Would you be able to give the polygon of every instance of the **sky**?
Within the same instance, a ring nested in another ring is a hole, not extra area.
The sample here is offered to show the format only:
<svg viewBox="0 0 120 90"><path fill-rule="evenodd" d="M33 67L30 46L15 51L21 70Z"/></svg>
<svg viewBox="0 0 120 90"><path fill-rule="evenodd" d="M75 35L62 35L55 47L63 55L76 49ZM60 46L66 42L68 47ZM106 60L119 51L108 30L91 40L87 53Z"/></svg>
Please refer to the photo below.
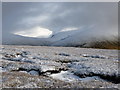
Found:
<svg viewBox="0 0 120 90"><path fill-rule="evenodd" d="M60 32L66 31L77 30L83 30L81 31L88 30L93 30L97 34L101 33L102 34L107 34L111 33L114 34L118 33L118 3L112 2L113 3L108 2L104 3L106 2L3 2L2 5L2 35L7 38L10 33L28 37L48 38L49 37L53 34Z"/></svg>
<svg viewBox="0 0 120 90"><path fill-rule="evenodd" d="M0 1L0 46L2 43L2 3Z"/></svg>

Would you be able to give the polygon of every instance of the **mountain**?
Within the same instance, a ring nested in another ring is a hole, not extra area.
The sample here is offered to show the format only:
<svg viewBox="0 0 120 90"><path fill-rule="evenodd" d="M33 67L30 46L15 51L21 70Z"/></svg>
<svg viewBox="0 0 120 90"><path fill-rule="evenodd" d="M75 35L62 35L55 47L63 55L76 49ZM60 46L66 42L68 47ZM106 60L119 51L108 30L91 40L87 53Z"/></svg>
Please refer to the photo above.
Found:
<svg viewBox="0 0 120 90"><path fill-rule="evenodd" d="M61 32L56 34L52 36L53 40L54 38L57 40L50 45L55 46L67 46L82 47L96 48L111 49L119 49L120 47L120 43L118 39L118 36L113 34L114 33L103 32L105 33L98 32L98 33L93 30L88 30L90 31L86 30L82 31L78 30L74 31Z"/></svg>
<svg viewBox="0 0 120 90"><path fill-rule="evenodd" d="M65 31L59 32L55 34L54 33L51 37L47 38L40 38L26 37L18 35L12 34L8 34L8 37L3 36L2 39L2 44L17 45L39 45L43 46L41 45L48 46L66 46L81 47L98 48L106 48L113 49L111 48L117 49L120 44L119 44L117 35L114 35L110 33L102 33L96 32L93 30L85 30L83 31L79 30L75 30L73 31Z"/></svg>
<svg viewBox="0 0 120 90"><path fill-rule="evenodd" d="M72 35L74 35L76 33L81 32L79 30L76 30L72 31L67 31L59 32L55 34L52 35L51 38L50 38L53 43L51 44L53 45L60 42L61 41L62 41L68 38L72 37Z"/></svg>
<svg viewBox="0 0 120 90"><path fill-rule="evenodd" d="M9 33L7 36L6 38L6 36L2 36L2 44L5 45L50 45L51 42L47 39L49 38L40 38L26 37L18 35L12 34Z"/></svg>
<svg viewBox="0 0 120 90"><path fill-rule="evenodd" d="M91 29L91 31L89 30L90 31L86 30L82 31L78 30L74 31L70 31L62 32L58 33L52 37L52 39L56 39L56 43L55 41L52 45L63 46L72 46L81 45L87 43L94 42L92 41L97 41L107 38L109 39L111 37L108 35L101 34L97 34L97 33L92 31Z"/></svg>

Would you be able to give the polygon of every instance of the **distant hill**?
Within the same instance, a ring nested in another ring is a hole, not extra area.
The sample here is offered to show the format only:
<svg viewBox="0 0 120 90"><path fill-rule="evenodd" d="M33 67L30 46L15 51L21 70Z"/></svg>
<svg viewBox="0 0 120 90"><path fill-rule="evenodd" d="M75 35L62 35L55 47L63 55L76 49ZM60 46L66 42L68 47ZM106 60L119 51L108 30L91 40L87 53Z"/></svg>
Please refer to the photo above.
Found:
<svg viewBox="0 0 120 90"><path fill-rule="evenodd" d="M40 38L26 37L22 36L13 34L8 34L8 36L6 37L2 36L2 44L5 45L50 45L50 41L46 38Z"/></svg>
<svg viewBox="0 0 120 90"><path fill-rule="evenodd" d="M12 34L8 34L8 36L3 36L2 40L2 44L7 45L32 45L49 46L57 46L78 47L94 48L109 49L120 49L120 43L118 39L118 36L117 35L107 34L108 35L94 33L93 31L87 31L89 30L84 31L76 30L75 31L71 31L59 32L57 33L52 35L51 37L47 38L40 38L26 37L18 35Z"/></svg>

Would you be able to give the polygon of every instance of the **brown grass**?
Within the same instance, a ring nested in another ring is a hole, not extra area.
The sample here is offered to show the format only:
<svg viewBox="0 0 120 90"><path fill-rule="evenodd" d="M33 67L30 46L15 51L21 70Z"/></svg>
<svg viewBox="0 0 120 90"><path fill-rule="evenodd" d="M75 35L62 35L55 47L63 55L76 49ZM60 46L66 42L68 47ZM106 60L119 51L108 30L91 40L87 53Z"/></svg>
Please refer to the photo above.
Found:
<svg viewBox="0 0 120 90"><path fill-rule="evenodd" d="M115 49L120 50L120 42L118 38L113 39L115 40L109 40L103 39L105 40L95 41L90 43L90 48L94 48L105 49Z"/></svg>

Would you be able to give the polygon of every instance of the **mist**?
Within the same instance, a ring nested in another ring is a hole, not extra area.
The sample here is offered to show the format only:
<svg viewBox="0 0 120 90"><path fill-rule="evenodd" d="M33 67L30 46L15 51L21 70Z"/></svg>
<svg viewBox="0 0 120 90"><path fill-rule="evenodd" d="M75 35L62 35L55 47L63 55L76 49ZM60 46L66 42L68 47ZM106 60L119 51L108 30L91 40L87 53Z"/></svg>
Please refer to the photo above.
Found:
<svg viewBox="0 0 120 90"><path fill-rule="evenodd" d="M64 34L66 35L61 34L61 39L69 36L73 36L66 40L68 42L72 40L76 40L76 42L84 40L88 40L88 42L90 38L97 37L101 38L106 37L111 39L114 36L118 36L118 3L116 2L56 2L58 3L52 2L51 3L45 2L3 2L2 7L2 34L3 35L2 40L4 45L7 41L7 45L8 44L18 44L18 42L16 43L15 42L20 40L20 42L28 43L25 39L23 37L28 38L32 41L34 38L36 42L39 42L38 46L42 43L41 40L44 41L44 40L53 43L57 40L59 41L57 36L56 35L56 39L51 39L51 36L56 34L59 36L58 34L62 32L67 34ZM76 33L74 32L79 31ZM32 44L33 43L29 43L30 44ZM15 38L18 37L20 38Z"/></svg>

